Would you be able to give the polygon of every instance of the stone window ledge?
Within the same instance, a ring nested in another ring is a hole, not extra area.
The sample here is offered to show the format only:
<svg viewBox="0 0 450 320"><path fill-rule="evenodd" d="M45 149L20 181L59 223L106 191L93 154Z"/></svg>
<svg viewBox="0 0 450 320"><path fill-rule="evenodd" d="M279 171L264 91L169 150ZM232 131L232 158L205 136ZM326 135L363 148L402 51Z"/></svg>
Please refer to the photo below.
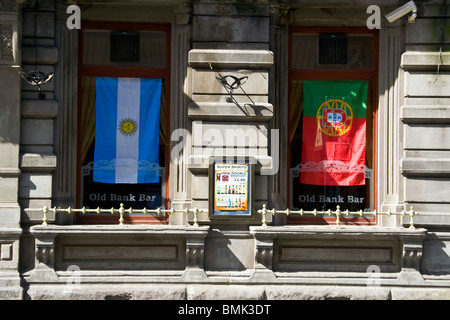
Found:
<svg viewBox="0 0 450 320"><path fill-rule="evenodd" d="M59 282L59 277L57 272L66 271L75 265L79 270L97 272L124 270L146 270L150 274L155 273L159 274L163 270L182 271L184 277L207 277L203 271L204 251L204 240L209 231L209 226L194 227L190 226L155 225L65 225L55 225L43 226L39 225L30 228L30 232L35 238L36 266L29 278L29 282Z"/></svg>
<svg viewBox="0 0 450 320"><path fill-rule="evenodd" d="M293 275L304 272L349 272L366 273L375 268L377 273L392 274L399 274L398 280L419 283L424 281L420 271L420 260L422 256L423 242L426 236L427 230L420 228L415 229L362 226L304 226L286 226L250 227L250 232L255 238L255 269L254 276L257 274L262 275L268 279L275 278L275 274Z"/></svg>

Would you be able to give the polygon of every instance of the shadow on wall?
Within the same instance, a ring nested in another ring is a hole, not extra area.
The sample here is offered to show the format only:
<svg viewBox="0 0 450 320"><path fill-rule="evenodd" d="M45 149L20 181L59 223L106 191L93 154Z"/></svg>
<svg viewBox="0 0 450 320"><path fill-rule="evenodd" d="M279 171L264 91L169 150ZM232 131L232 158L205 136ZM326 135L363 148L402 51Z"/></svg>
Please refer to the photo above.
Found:
<svg viewBox="0 0 450 320"><path fill-rule="evenodd" d="M253 250L254 244L253 240L248 233L248 236L235 234L236 235L222 233L222 231L215 229L217 230L211 230L209 235L205 238L205 271L244 271L253 268L253 255L247 253Z"/></svg>
<svg viewBox="0 0 450 320"><path fill-rule="evenodd" d="M441 237L437 234L432 232L428 232L427 238L425 239L423 249L423 255L421 261L421 273L429 275L446 275L450 274L450 239L447 235L445 238Z"/></svg>
<svg viewBox="0 0 450 320"><path fill-rule="evenodd" d="M20 184L20 189L19 194L20 198L24 198L27 199L31 197L32 192L37 190L37 185L32 181L31 176L30 174L22 174L21 173L19 181L20 180L19 186Z"/></svg>

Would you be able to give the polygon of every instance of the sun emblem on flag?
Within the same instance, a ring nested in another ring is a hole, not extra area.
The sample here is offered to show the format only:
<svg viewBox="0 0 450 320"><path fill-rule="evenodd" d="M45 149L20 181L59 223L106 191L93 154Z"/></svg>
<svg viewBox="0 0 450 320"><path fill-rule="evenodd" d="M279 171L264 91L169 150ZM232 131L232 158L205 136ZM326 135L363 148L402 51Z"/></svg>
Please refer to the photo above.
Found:
<svg viewBox="0 0 450 320"><path fill-rule="evenodd" d="M348 132L352 126L353 116L353 112L349 104L342 100L338 99L329 99L322 104L319 108L316 115L317 124L321 131L327 135L332 136L340 136Z"/></svg>
<svg viewBox="0 0 450 320"><path fill-rule="evenodd" d="M135 120L131 118L123 118L119 123L118 128L120 133L125 136L130 136L135 134L138 126Z"/></svg>

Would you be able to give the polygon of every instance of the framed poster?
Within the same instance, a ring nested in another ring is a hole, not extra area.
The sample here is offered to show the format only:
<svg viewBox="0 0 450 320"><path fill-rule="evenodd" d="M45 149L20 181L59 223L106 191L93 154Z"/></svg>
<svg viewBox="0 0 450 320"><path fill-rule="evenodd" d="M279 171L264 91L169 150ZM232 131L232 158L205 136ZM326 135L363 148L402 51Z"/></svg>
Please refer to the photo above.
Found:
<svg viewBox="0 0 450 320"><path fill-rule="evenodd" d="M239 216L252 217L252 164L248 161L214 161L211 170L211 184L212 188L210 193L211 195L211 211L213 216Z"/></svg>

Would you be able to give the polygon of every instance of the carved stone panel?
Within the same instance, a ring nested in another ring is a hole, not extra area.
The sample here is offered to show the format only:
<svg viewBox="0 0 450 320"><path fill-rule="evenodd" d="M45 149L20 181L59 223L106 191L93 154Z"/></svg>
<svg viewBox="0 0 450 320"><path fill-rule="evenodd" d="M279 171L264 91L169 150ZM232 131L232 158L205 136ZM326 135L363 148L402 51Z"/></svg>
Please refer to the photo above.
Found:
<svg viewBox="0 0 450 320"><path fill-rule="evenodd" d="M14 61L13 48L13 25L9 24L0 24L0 60L9 61Z"/></svg>

